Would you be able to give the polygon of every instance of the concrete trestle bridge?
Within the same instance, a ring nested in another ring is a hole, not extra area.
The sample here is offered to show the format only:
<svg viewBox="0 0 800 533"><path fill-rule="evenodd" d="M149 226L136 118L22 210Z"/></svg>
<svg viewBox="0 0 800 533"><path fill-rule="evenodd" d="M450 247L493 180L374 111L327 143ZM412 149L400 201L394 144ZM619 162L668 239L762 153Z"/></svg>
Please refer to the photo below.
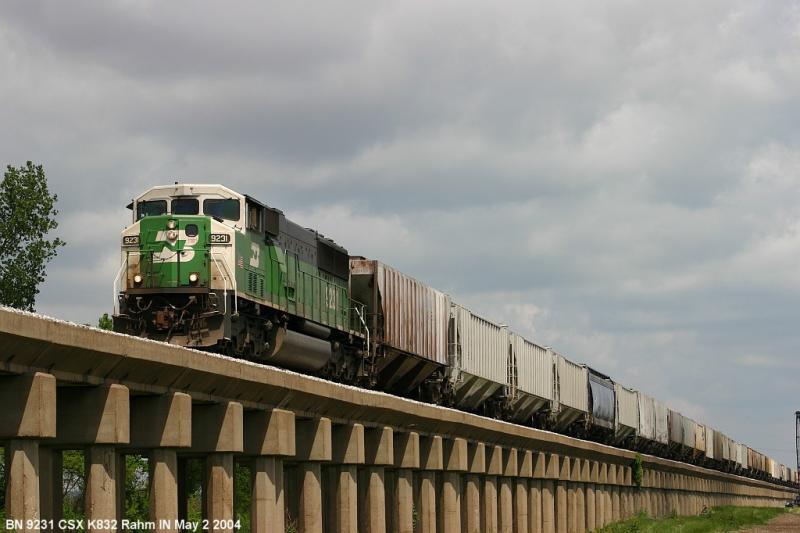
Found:
<svg viewBox="0 0 800 533"><path fill-rule="evenodd" d="M723 504L780 506L794 495L787 487L644 455L642 487L633 485L632 452L375 392L340 385L278 369L112 333L0 308L0 435L6 450L6 518L19 521L17 530L33 531L38 519L59 522L61 506L62 467L58 450L83 449L86 457L85 511L87 531L121 530L123 469L120 460L125 454L143 454L149 458L150 516L156 531L178 531L186 514L185 460L203 459L203 517L211 531L234 531L234 462L247 462L251 470L251 528L254 533L284 532L291 521L302 532L435 532L580 533L643 511L655 516L697 513L704 507Z"/></svg>

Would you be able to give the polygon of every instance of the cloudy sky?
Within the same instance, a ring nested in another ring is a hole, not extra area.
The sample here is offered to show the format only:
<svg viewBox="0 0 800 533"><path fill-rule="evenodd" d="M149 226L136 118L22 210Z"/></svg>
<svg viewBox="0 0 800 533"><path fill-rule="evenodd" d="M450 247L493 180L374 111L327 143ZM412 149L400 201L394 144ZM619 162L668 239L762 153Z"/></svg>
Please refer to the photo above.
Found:
<svg viewBox="0 0 800 533"><path fill-rule="evenodd" d="M0 163L18 165L29 159L44 164L52 190L59 194L59 233L69 244L52 264L36 308L42 313L91 324L111 307L120 231L131 217L124 204L148 187L173 181L218 182L255 196L337 240L355 254L378 258L447 292L479 312L651 394L792 466L794 462L794 410L799 409L800 267L800 3L760 1L581 2L363 1L334 2L72 1L5 0L0 5Z"/></svg>

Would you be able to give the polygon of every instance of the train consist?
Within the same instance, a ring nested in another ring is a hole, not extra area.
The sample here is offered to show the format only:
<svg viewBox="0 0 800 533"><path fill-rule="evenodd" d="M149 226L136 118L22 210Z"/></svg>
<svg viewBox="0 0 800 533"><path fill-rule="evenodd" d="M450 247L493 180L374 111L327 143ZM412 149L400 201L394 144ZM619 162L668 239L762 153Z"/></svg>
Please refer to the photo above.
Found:
<svg viewBox="0 0 800 533"><path fill-rule="evenodd" d="M700 424L643 393L626 387L587 365L576 363L547 347L541 346L455 302L451 297L379 261L349 255L348 251L313 229L304 228L287 219L281 211L220 185L175 184L151 188L131 203L133 223L122 231L121 267L115 282L114 328L118 331L196 348L207 349L385 391L738 474L788 484L797 483L797 473L707 425Z"/></svg>

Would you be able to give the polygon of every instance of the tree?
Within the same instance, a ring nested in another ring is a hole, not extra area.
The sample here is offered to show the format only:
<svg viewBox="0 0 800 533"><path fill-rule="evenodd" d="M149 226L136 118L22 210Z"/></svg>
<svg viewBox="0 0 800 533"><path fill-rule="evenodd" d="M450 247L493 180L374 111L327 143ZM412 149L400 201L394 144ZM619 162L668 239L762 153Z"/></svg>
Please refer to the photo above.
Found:
<svg viewBox="0 0 800 533"><path fill-rule="evenodd" d="M54 208L58 195L50 195L43 167L28 161L25 166L15 168L9 165L0 186L0 304L33 311L39 284L45 279L45 266L56 256L58 248L66 244L59 237L49 241L45 236L59 225L55 219L58 211Z"/></svg>
<svg viewBox="0 0 800 533"><path fill-rule="evenodd" d="M109 317L108 313L104 313L98 320L98 328L105 330L113 330L113 321L111 317Z"/></svg>

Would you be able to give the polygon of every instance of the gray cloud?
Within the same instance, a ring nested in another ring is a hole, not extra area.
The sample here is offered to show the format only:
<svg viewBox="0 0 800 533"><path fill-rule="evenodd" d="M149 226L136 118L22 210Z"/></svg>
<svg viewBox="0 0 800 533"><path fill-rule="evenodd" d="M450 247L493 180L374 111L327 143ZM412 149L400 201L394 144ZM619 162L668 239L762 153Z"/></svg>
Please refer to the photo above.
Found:
<svg viewBox="0 0 800 533"><path fill-rule="evenodd" d="M52 265L37 308L78 322L92 322L111 306L111 281L118 265L118 234L130 216L123 206L146 187L170 181L221 182L284 209L288 215L337 239L353 253L377 257L447 291L457 299L578 360L586 361L791 465L797 369L800 232L800 104L800 10L796 3L710 1L634 5L626 2L556 4L456 2L267 3L10 1L0 4L0 122L0 160L17 165L29 158L44 164L62 212L60 234L70 243Z"/></svg>

